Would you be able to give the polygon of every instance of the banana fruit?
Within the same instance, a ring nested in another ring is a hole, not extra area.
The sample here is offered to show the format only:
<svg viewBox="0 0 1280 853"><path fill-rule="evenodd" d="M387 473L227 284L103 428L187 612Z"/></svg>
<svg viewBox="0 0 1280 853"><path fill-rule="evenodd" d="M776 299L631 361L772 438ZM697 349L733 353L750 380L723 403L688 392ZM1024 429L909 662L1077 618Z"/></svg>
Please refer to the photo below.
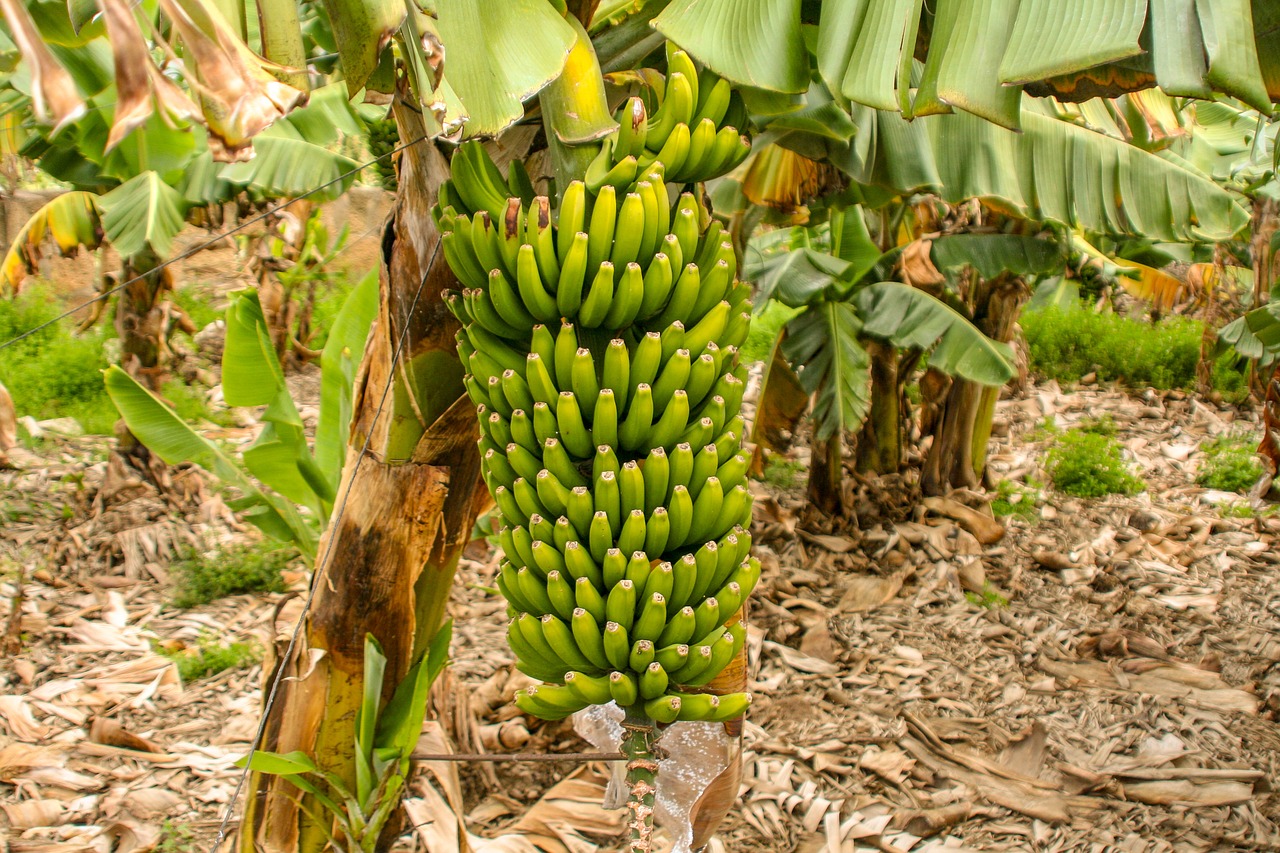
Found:
<svg viewBox="0 0 1280 853"><path fill-rule="evenodd" d="M459 145L433 214L442 235L442 250L459 284L443 300L462 324L457 339L467 390L480 418L481 473L501 513L503 558L495 582L509 605L508 639L522 671L544 684L521 691L514 700L525 713L558 720L590 705L614 701L664 724L682 720L726 721L743 715L752 700L746 692L718 696L697 692L742 653L746 636L740 615L761 574L751 552L751 512L741 410L747 375L737 356L749 328L749 292L737 278L737 256L722 226L704 208L695 184L732 170L749 149L741 98L727 82L697 68L683 51L668 47L667 77L648 76L653 113L640 96L624 103L618 128L581 180L569 184L556 211L520 167L505 178L476 141Z"/></svg>
<svg viewBox="0 0 1280 853"><path fill-rule="evenodd" d="M629 191L655 163L662 163L667 181L677 184L699 183L719 177L735 169L750 152L750 140L744 135L747 116L741 97L727 81L704 69L699 70L687 53L668 43L666 75L632 75L630 79L646 80L650 103L656 102L656 109L650 114L644 97L637 95L626 100L616 115L619 127L608 139L586 173L586 184L593 193L606 184L621 192Z"/></svg>

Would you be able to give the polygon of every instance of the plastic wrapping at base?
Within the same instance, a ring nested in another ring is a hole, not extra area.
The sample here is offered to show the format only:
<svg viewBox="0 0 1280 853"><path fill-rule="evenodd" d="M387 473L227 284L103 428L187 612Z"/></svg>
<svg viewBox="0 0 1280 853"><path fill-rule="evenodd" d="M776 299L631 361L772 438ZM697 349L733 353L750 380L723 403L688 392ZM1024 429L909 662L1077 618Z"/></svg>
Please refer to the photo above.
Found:
<svg viewBox="0 0 1280 853"><path fill-rule="evenodd" d="M662 729L658 745L663 755L659 760L655 798L657 823L665 829L673 842L672 853L692 853L693 832L691 811L708 787L728 766L736 747L721 723L699 722L677 722ZM614 752L619 750L623 734L622 721L625 713L613 702L606 705L590 707L574 715L573 724L578 734L600 751ZM626 767L625 762L613 762L610 781L603 804L607 810L626 806L629 794L625 779Z"/></svg>

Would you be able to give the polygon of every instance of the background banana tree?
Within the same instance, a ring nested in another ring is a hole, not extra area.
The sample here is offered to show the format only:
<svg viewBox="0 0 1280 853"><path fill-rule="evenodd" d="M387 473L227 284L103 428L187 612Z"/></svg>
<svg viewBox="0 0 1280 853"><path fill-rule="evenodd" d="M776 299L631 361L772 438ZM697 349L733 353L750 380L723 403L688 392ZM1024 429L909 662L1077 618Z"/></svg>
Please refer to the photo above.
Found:
<svg viewBox="0 0 1280 853"><path fill-rule="evenodd" d="M226 335L222 363L222 393L229 406L264 407L261 431L237 462L221 445L199 434L151 391L120 367L111 367L106 374L107 390L133 435L167 464L189 462L203 468L239 494L228 504L270 537L295 545L307 558L315 559L318 537L332 512L351 413L356 353L362 352L377 307L377 280L370 275L352 291L338 314L322 355L320 412L313 443L309 444L256 292L234 294L226 313Z"/></svg>
<svg viewBox="0 0 1280 853"><path fill-rule="evenodd" d="M120 257L120 268L98 282L103 289L128 281L116 302L115 325L121 344L121 366L155 392L160 389L169 355L168 339L176 329L195 331L179 307L166 300L175 285L172 269L159 267L173 256L174 239L187 223L238 198L260 203L298 196L328 183L315 197L333 199L352 184L356 162L337 151L343 139L362 133L362 121L341 87L322 87L308 93L307 74L287 75L297 87L270 77L213 7L196 0L136 7L118 0L103 0L100 14L91 4L7 3L5 13L16 44L0 45L26 60L2 80L7 104L17 115L29 110L36 122L24 128L19 153L73 190L51 200L19 230L0 267L0 291L15 293L38 262L48 237L62 254L109 245ZM50 125L39 121L48 109L47 80L26 75L43 49L66 67L59 92L81 105ZM209 109L240 111L214 123L201 123L197 99ZM152 44L142 35L158 26L172 27L172 45ZM245 132L260 133L255 158L246 162ZM97 303L87 325L106 310L106 300Z"/></svg>
<svg viewBox="0 0 1280 853"><path fill-rule="evenodd" d="M905 389L925 365L937 376L978 387L997 389L1016 374L1013 353L1007 341L984 333L985 316L974 312L984 287L999 287L1002 278L1039 275L1061 266L1061 250L1054 238L993 233L957 234L919 240L881 253L867 226L864 208L832 208L824 225L767 232L751 242L748 271L757 281L762 310L770 299L797 311L780 330L767 366L753 438L760 450L778 448L783 432L794 435L803 406L796 405L796 388L813 397L813 442L809 497L828 512L839 510L843 436L857 432L857 470L895 474L904 462L904 442L911 420ZM973 413L978 435L965 420L934 418L934 443L946 446L957 431L967 439L963 456L970 469L981 471L990 416L996 397L992 393ZM920 265L927 264L931 277L921 281ZM924 402L941 407L941 398Z"/></svg>

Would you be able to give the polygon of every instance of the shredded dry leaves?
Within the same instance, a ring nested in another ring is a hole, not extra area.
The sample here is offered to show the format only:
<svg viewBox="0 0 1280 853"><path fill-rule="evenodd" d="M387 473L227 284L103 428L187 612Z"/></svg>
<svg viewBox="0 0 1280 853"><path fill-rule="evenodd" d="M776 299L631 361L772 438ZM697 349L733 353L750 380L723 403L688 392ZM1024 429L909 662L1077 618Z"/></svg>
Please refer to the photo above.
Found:
<svg viewBox="0 0 1280 853"><path fill-rule="evenodd" d="M766 573L752 611L751 676L757 700L745 729L741 800L710 847L714 851L1142 851L1258 850L1280 848L1280 808L1271 790L1280 757L1280 596L1272 579L1280 562L1280 517L1229 518L1216 506L1228 498L1192 485L1204 441L1244 425L1257 433L1254 417L1210 407L1176 393L1138 397L1087 388L1067 395L1049 385L1000 404L991 461L994 479L1040 479L1047 440L1033 431L1048 416L1064 427L1108 413L1150 489L1139 496L1078 501L1049 490L1025 518L993 519L982 495L965 492L920 502L909 478L851 479L848 488L859 525L816 518L799 493L760 486L755 532ZM165 606L168 562L178 544L229 541L247 535L195 474L175 472L171 497L91 457L106 440L61 440L48 464L0 474L6 520L0 540L4 595L16 594L11 566L20 561L28 570L21 612L22 651L3 664L0 703L0 836L15 853L137 853L157 844L164 820L187 824L207 844L257 720L260 671L238 669L185 686L155 644L194 643L201 635L268 640L279 597L237 597L183 612ZM624 812L602 810L608 767L565 761L531 763L422 763L408 786L401 851L504 853L619 850ZM497 556L477 542L464 560L453 598L456 662L436 693L419 751L575 753L589 750L567 723L545 724L523 717L507 700L523 682L502 639L503 604L477 588L491 586Z"/></svg>

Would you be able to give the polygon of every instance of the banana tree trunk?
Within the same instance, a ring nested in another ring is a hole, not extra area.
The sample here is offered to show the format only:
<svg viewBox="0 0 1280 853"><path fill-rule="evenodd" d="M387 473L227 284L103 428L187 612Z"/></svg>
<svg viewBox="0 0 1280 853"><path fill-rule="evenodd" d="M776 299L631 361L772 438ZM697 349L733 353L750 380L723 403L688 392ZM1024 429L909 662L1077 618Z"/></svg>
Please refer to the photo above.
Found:
<svg viewBox="0 0 1280 853"><path fill-rule="evenodd" d="M842 436L837 432L825 439L812 438L811 445L810 472L807 489L808 499L827 515L840 515L843 506L841 487L843 479L843 462L841 448Z"/></svg>
<svg viewBox="0 0 1280 853"><path fill-rule="evenodd" d="M942 495L954 488L977 488L982 482L985 471L987 449L1000 388L980 385L957 377L952 381L939 418L922 476L922 489L926 495ZM1021 309L1029 296L1029 291L1023 279L1007 274L988 280L977 279L973 287L974 322L983 333L995 340L1007 343L1011 341Z"/></svg>
<svg viewBox="0 0 1280 853"><path fill-rule="evenodd" d="M145 387L158 394L164 381L170 359L169 339L180 328L192 334L196 331L189 318L166 298L173 290L173 279L170 267L160 267L161 258L147 251L127 258L120 273L122 280L129 282L120 292L116 301L114 324L120 344L120 366ZM117 459L146 474L158 485L163 482L164 463L133 437L122 420L116 423Z"/></svg>
<svg viewBox="0 0 1280 853"><path fill-rule="evenodd" d="M902 454L901 394L899 378L899 358L895 347L869 340L865 345L871 357L872 395L869 415L858 436L856 463L857 470L862 473L872 472L882 474L896 473L900 469Z"/></svg>
<svg viewBox="0 0 1280 853"><path fill-rule="evenodd" d="M1251 254L1253 262L1254 286L1251 304L1256 307L1265 304L1280 272L1274 240L1280 228L1280 218L1275 200L1259 197L1254 200L1251 225ZM1271 392L1266 370L1257 369L1261 366L1255 362L1255 369L1251 372L1250 383L1252 392L1260 400L1266 400Z"/></svg>
<svg viewBox="0 0 1280 853"><path fill-rule="evenodd" d="M123 279L130 282L120 293L117 301L114 323L121 347L120 361L123 368L151 391L158 392L162 383L168 347L169 317L163 306L165 295L174 289L169 268L155 270L161 260L147 251L125 261L121 274Z"/></svg>
<svg viewBox="0 0 1280 853"><path fill-rule="evenodd" d="M439 250L439 237L428 211L449 168L439 149L425 140L403 151L398 194L383 235L380 310L358 375L348 453L339 500L317 564L313 605L297 648L289 659L275 658L263 671L268 686L281 668L284 675L261 748L281 752L305 750L321 767L351 781L354 725L363 687L363 646L366 633L377 637L387 658L385 700L440 627L458 559L489 496L480 483L475 414L464 394L454 340L458 326L439 298L443 288L457 286ZM277 777L255 774L241 827L241 850L316 853L326 847L327 817L317 803ZM420 115L397 98L394 108L402 139L420 139L425 132ZM286 607L281 620L288 631L299 612ZM287 645L287 633L277 642L277 654Z"/></svg>

